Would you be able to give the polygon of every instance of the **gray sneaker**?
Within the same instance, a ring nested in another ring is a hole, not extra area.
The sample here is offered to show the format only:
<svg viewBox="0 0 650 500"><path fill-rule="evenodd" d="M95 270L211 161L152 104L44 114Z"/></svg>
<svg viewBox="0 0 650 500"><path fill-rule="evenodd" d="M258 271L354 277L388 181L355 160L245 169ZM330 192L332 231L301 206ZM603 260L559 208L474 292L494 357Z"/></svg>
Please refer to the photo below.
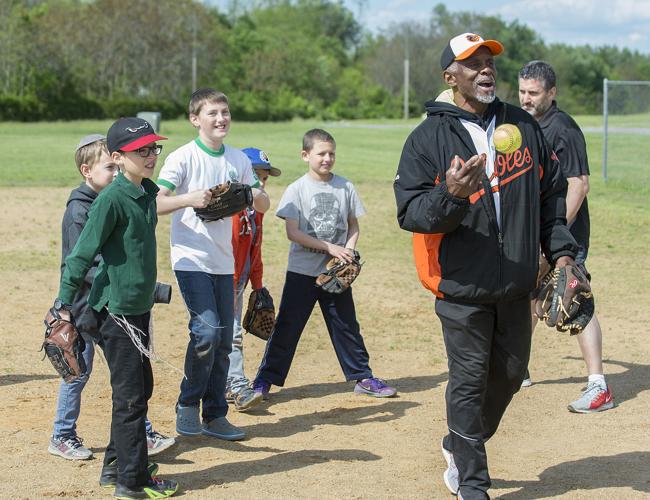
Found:
<svg viewBox="0 0 650 500"><path fill-rule="evenodd" d="M441 448L443 456L447 464L447 468L443 474L443 479L445 484L449 490L453 495L457 495L459 487L459 480L458 471L456 467L454 462L453 455L450 451L444 448L444 445L441 441Z"/></svg>
<svg viewBox="0 0 650 500"><path fill-rule="evenodd" d="M176 410L176 430L178 434L185 436L193 436L200 435L202 431L199 413L199 406L182 406L178 403Z"/></svg>
<svg viewBox="0 0 650 500"><path fill-rule="evenodd" d="M263 397L262 393L257 392L250 387L246 386L240 391L234 395L233 401L234 407L236 411L243 412L247 411L261 403L263 401Z"/></svg>
<svg viewBox="0 0 650 500"><path fill-rule="evenodd" d="M591 413L604 411L612 408L615 406L613 396L609 386L603 387L597 382L590 382L580 398L568 405L568 409L572 412L577 413Z"/></svg>
<svg viewBox="0 0 650 500"><path fill-rule="evenodd" d="M219 417L208 421L210 422L203 423L202 430L203 434L224 440L233 441L243 440L245 437L245 432L229 423L226 417Z"/></svg>
<svg viewBox="0 0 650 500"><path fill-rule="evenodd" d="M174 445L176 441L173 437L167 437L156 431L152 430L146 433L148 453L148 456L152 456L157 454L169 448Z"/></svg>
<svg viewBox="0 0 650 500"><path fill-rule="evenodd" d="M93 454L88 448L84 447L82 439L76 436L66 436L58 438L52 436L48 448L48 452L68 460L87 460L92 458Z"/></svg>

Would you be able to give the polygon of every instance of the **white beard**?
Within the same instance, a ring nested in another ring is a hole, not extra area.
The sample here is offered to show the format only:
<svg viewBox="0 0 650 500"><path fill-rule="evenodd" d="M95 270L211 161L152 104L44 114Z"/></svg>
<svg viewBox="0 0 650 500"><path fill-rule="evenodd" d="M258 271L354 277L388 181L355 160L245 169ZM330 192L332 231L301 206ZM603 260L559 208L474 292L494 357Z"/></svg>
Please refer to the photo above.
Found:
<svg viewBox="0 0 650 500"><path fill-rule="evenodd" d="M495 99L496 97L496 93L487 94L481 94L477 93L475 97L479 102L488 104L492 103Z"/></svg>

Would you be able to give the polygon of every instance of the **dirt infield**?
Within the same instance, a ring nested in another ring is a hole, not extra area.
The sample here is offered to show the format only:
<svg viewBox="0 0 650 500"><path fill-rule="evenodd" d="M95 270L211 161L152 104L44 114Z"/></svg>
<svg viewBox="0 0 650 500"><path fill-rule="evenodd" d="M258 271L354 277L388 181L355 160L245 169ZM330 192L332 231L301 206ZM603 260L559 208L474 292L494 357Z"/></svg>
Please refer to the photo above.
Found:
<svg viewBox="0 0 650 500"><path fill-rule="evenodd" d="M229 413L230 421L246 430L248 439L234 444L206 437L180 438L177 445L156 457L162 477L176 478L181 484L179 495L189 498L451 499L442 481L443 463L438 444L446 429L444 402L447 372L444 348L431 297L420 289L411 264L407 236L399 235L390 248L377 245L363 255L368 261L354 289L359 316L375 374L387 379L400 390L397 399L376 400L352 394L352 385L344 382L320 317L313 318L304 334L286 387L272 392L270 401L252 414ZM650 299L646 289L630 290L629 279L648 283L650 264L646 249L637 249L637 263L621 271L609 254L595 250L591 259L596 299L607 284L608 299L598 306L603 331L606 373L618 406L603 414L579 415L568 413L565 405L578 395L584 383L584 366L575 340L538 327L535 337L530 368L535 385L517 394L495 437L488 444L494 498L521 499L552 498L646 498L650 496L650 351L647 326L650 319ZM2 284L0 352L0 497L13 499L62 497L109 498L110 492L100 488L97 482L110 426L111 397L106 363L96 358L94 372L84 392L78 433L95 454L94 460L73 463L48 454L47 445L52 426L58 381L49 362L40 360L42 317L57 291L60 248L60 221L68 189L19 189L0 189L2 217L0 223L0 280ZM156 346L159 354L175 366L182 367L186 340L186 317L175 283L172 305L155 307ZM174 406L181 377L161 362L154 365L156 385L148 413L157 430L174 435ZM279 299L286 259L283 230L270 216L266 231L265 276L271 292ZM174 282L168 264L168 219L161 219L159 230L159 281ZM257 338L245 337L247 375L254 375L264 345ZM387 270L391 257L400 254L398 269ZM624 300L632 291L637 297L633 303Z"/></svg>

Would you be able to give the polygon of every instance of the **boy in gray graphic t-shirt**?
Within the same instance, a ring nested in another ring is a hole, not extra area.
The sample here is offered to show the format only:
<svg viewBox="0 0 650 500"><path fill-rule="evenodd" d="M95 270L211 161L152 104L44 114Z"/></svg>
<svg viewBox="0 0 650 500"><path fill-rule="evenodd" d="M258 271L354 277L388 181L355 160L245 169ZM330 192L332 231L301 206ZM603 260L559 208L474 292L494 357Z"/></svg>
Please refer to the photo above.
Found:
<svg viewBox="0 0 650 500"><path fill-rule="evenodd" d="M378 397L389 397L396 395L396 390L374 376L369 366L369 356L364 344L356 317L351 287L339 294L329 293L315 286L316 277L326 270L326 263L333 257L348 261L352 260L359 235L358 217L366 213L352 182L331 173L334 166L336 145L333 137L323 130L315 129L307 132L303 138L302 158L309 166L309 172L288 187L281 200L276 214L285 220L287 235L291 242L286 279L276 322L253 387L266 398L272 385L284 386L299 339L316 303L320 306L336 354L347 381L357 381L353 392Z"/></svg>

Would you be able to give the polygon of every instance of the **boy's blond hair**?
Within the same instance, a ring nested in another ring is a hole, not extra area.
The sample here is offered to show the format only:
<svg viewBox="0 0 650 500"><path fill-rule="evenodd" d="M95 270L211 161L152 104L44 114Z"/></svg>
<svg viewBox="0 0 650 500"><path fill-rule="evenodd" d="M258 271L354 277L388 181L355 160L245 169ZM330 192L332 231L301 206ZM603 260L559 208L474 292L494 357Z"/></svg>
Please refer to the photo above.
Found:
<svg viewBox="0 0 650 500"><path fill-rule="evenodd" d="M335 147L336 143L333 136L326 131L322 129L311 129L304 134L302 143L302 147L303 151L309 152L313 147L316 142L325 142L333 144Z"/></svg>
<svg viewBox="0 0 650 500"><path fill-rule="evenodd" d="M100 159L103 153L109 155L106 140L98 140L78 149L75 153L75 162L80 174L81 172L81 165L86 164L92 168Z"/></svg>
<svg viewBox="0 0 650 500"><path fill-rule="evenodd" d="M229 106L228 98L224 93L213 88L200 88L192 93L189 104L189 115L198 115L202 107L205 103L218 103L222 102Z"/></svg>

